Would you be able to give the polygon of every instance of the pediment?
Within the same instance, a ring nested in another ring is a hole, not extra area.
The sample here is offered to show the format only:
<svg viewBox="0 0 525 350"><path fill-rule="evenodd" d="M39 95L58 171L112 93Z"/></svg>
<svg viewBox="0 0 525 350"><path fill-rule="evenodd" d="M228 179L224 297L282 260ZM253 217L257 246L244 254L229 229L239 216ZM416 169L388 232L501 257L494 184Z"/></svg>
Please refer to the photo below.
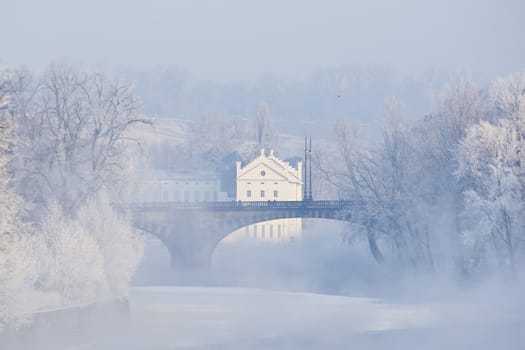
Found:
<svg viewBox="0 0 525 350"><path fill-rule="evenodd" d="M279 172L265 164L259 163L241 174L238 178L242 180L259 180L263 181L265 180L269 181L273 180L274 181L278 181L287 180L287 177L283 174Z"/></svg>
<svg viewBox="0 0 525 350"><path fill-rule="evenodd" d="M270 155L267 157L262 148L260 155L251 162L244 166L239 162L237 162L237 180L246 181L262 181L266 180L271 181L287 181L288 183L303 184L302 179L302 174L298 171L302 167L295 168L288 163L280 159L274 155L273 151L270 151Z"/></svg>
<svg viewBox="0 0 525 350"><path fill-rule="evenodd" d="M258 162L252 162L242 169L241 174L238 175L238 180L267 181L281 181L285 180L294 183L302 183L297 177L290 173L283 167L276 163L267 161L267 162L260 161Z"/></svg>

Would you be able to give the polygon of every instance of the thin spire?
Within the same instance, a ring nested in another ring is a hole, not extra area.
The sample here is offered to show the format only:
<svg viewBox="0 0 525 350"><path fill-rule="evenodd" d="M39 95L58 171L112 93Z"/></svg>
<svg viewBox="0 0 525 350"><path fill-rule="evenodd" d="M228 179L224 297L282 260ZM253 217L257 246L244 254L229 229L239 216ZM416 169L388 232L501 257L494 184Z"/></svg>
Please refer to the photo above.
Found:
<svg viewBox="0 0 525 350"><path fill-rule="evenodd" d="M309 198L308 198L310 201L313 200L312 191L312 139L310 135L309 146Z"/></svg>
<svg viewBox="0 0 525 350"><path fill-rule="evenodd" d="M305 135L304 162L304 169L303 174L304 172L303 181L303 191L304 189L303 199L305 202L308 198L307 185L307 165L308 167L307 158L307 136Z"/></svg>

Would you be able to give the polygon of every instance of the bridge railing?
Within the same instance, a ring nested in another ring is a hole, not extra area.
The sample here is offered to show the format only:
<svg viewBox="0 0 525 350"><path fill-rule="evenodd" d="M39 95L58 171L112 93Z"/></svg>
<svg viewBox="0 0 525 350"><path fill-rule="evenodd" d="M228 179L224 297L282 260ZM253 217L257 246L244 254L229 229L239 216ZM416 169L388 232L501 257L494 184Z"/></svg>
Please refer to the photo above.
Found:
<svg viewBox="0 0 525 350"><path fill-rule="evenodd" d="M210 202L203 204L209 208L250 208L257 207L280 208L302 208L306 207L310 208L315 207L340 207L349 206L353 204L353 202L347 201L248 201L235 201L233 202Z"/></svg>
<svg viewBox="0 0 525 350"><path fill-rule="evenodd" d="M156 208L160 209L163 208L197 209L233 209L256 208L302 208L306 209L323 208L333 208L354 207L358 206L358 203L354 201L342 200L323 200L319 201L226 201L204 202L153 202L135 203L127 205L132 207L149 208L153 209Z"/></svg>

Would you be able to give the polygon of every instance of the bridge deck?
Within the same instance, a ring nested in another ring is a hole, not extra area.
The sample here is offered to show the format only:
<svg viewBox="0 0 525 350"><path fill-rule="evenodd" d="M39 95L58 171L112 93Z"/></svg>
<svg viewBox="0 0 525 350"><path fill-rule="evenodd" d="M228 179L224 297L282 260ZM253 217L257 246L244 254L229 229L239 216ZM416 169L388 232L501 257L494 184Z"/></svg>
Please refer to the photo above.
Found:
<svg viewBox="0 0 525 350"><path fill-rule="evenodd" d="M325 201L238 201L197 202L154 202L136 203L128 205L128 207L146 209L157 209L192 210L190 209L200 210L204 209L209 210L243 210L250 209L254 210L269 209L337 209L355 207L359 206L357 202L344 200L327 200Z"/></svg>

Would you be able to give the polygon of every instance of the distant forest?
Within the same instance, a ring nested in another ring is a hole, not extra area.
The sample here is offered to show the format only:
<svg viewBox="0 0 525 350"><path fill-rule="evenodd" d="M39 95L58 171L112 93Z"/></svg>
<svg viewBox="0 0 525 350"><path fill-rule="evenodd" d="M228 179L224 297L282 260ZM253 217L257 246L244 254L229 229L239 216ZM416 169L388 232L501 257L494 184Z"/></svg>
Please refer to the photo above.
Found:
<svg viewBox="0 0 525 350"><path fill-rule="evenodd" d="M330 69L314 71L305 79L292 82L268 75L252 82L233 81L228 83L218 83L198 79L182 71L170 70L133 71L125 73L127 79L134 82L138 95L142 97L144 104L144 112L161 117L174 117L188 119L196 119L211 113L218 113L229 116L253 118L261 103L268 105L271 114L278 122L291 121L314 122L325 122L342 118L351 118L357 122L374 123L380 120L383 114L385 98L393 97L410 107L410 113L415 119L431 109L435 99L434 92L441 91L451 76L450 72L429 71L415 76L403 76L384 66L378 65L352 65ZM281 130L289 133L292 125L284 123Z"/></svg>

